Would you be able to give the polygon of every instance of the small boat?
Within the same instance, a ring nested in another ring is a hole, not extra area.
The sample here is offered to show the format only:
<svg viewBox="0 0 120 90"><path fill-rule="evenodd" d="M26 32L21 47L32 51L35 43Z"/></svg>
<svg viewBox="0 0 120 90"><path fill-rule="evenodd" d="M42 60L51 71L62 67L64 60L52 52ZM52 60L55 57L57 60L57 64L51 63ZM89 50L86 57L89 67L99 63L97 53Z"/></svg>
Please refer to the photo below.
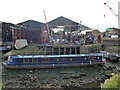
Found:
<svg viewBox="0 0 120 90"><path fill-rule="evenodd" d="M113 61L119 61L120 59L120 54L118 53L110 53L103 51L101 51L100 54L102 54L103 58L106 58L106 60Z"/></svg>
<svg viewBox="0 0 120 90"><path fill-rule="evenodd" d="M90 65L103 64L105 62L102 57L102 54L98 53L94 53L90 54L83 54L75 55L77 54L73 55L39 55L19 56L20 55L16 56L9 56L7 61L5 61L3 62L3 66L5 66L5 68L14 69L32 69L47 68L65 67L69 67L74 66L74 67L79 66Z"/></svg>
<svg viewBox="0 0 120 90"><path fill-rule="evenodd" d="M100 51L100 54L102 54L103 58L108 58L108 55L111 54L105 51Z"/></svg>
<svg viewBox="0 0 120 90"><path fill-rule="evenodd" d="M108 60L113 61L119 61L120 57L117 53L110 53L112 54L108 54Z"/></svg>

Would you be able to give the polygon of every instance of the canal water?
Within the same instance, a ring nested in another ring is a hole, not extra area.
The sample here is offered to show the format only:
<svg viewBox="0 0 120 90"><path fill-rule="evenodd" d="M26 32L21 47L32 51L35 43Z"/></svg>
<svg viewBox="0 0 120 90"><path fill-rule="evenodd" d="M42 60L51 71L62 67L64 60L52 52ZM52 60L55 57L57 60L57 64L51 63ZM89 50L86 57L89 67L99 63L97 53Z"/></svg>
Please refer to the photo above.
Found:
<svg viewBox="0 0 120 90"><path fill-rule="evenodd" d="M76 87L85 88L100 88L100 83L104 82L104 81L106 78L104 74L108 74L110 75L112 73L118 73L120 69L120 62L117 62L113 63L108 61L102 66L96 66L86 67L68 68L63 68L47 69L29 70L16 70L4 69L6 68L2 67L2 81L6 88L72 88ZM107 68L110 66L116 66L112 68Z"/></svg>

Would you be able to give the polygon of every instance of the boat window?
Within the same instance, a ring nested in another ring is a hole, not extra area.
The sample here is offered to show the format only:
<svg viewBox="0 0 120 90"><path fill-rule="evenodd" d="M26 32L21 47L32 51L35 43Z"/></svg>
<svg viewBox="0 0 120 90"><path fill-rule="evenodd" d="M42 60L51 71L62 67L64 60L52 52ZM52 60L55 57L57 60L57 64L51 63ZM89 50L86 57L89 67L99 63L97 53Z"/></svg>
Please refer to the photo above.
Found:
<svg viewBox="0 0 120 90"><path fill-rule="evenodd" d="M57 58L57 61L59 61L59 58Z"/></svg>
<svg viewBox="0 0 120 90"><path fill-rule="evenodd" d="M97 59L100 59L100 57L97 57Z"/></svg>
<svg viewBox="0 0 120 90"><path fill-rule="evenodd" d="M72 58L69 59L72 61Z"/></svg>
<svg viewBox="0 0 120 90"><path fill-rule="evenodd" d="M30 59L27 58L23 59L24 64L25 63L28 63L30 61L28 60Z"/></svg>
<svg viewBox="0 0 120 90"><path fill-rule="evenodd" d="M13 58L9 58L8 61L12 62L13 60Z"/></svg>
<svg viewBox="0 0 120 90"><path fill-rule="evenodd" d="M84 60L87 60L87 58L84 58Z"/></svg>
<svg viewBox="0 0 120 90"><path fill-rule="evenodd" d="M43 57L42 62L49 62L51 60L48 58L44 58Z"/></svg>
<svg viewBox="0 0 120 90"><path fill-rule="evenodd" d="M35 63L39 62L38 61L38 59L36 58L32 58L32 62Z"/></svg>

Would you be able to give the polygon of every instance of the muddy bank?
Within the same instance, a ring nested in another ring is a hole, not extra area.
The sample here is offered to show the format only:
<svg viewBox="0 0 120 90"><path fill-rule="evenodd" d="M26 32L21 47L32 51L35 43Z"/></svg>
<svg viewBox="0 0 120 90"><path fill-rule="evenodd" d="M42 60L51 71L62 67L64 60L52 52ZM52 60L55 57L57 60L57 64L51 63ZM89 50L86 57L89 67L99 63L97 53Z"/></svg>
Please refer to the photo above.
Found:
<svg viewBox="0 0 120 90"><path fill-rule="evenodd" d="M115 63L107 62L102 66L95 66L80 68L66 68L48 69L30 70L16 70L4 69L3 67L3 71L2 75L3 83L4 84L6 88L73 88L77 87L82 88L100 88L100 83L104 82L104 80L111 77L111 73L116 73L120 72L120 63Z"/></svg>
<svg viewBox="0 0 120 90"><path fill-rule="evenodd" d="M2 68L2 74L3 84L4 84L6 88L78 88L76 87L83 88L100 88L100 83L104 82L104 80L109 78L111 77L111 73L119 73L120 71L120 61L115 63L107 61L103 66L97 66L74 68L66 68L48 69L30 70L13 70ZM43 54L46 52L41 52L37 47L36 45L32 45L25 48L18 51L19 50L14 50L4 55L4 56L6 59L3 60L6 60L8 55L32 55L41 54L39 53Z"/></svg>

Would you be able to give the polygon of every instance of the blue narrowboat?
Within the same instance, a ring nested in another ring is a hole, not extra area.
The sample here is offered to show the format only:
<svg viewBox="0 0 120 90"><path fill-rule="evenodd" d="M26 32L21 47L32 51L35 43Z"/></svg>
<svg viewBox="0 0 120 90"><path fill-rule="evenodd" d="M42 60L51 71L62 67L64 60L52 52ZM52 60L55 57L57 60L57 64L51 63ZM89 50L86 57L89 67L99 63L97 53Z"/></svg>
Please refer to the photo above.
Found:
<svg viewBox="0 0 120 90"><path fill-rule="evenodd" d="M6 67L4 68L15 69L31 69L46 68L64 67L77 66L89 65L102 64L104 63L104 61L102 57L102 54L98 53L93 53L91 54L87 54L71 55L32 55L26 56L28 55L22 56L9 56L7 61L3 62L3 65Z"/></svg>

